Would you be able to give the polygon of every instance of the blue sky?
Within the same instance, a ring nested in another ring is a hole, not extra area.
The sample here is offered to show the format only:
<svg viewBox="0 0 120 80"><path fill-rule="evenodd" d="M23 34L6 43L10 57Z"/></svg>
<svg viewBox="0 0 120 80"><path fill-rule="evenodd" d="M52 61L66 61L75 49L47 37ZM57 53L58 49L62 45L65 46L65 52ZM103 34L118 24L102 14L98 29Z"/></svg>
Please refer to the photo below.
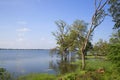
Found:
<svg viewBox="0 0 120 80"><path fill-rule="evenodd" d="M56 42L54 37L52 36L51 32L53 32L57 30L57 27L54 22L59 19L63 20L67 23L70 24L77 19L83 20L86 22L90 23L92 14L93 14L94 8L94 0L0 0L0 48L38 48L45 49L52 48L56 46ZM105 21L98 27L94 33L93 41L92 42L94 43L98 41L101 38L105 40L108 40L112 32L112 29L113 25L112 20L110 17L106 17Z"/></svg>

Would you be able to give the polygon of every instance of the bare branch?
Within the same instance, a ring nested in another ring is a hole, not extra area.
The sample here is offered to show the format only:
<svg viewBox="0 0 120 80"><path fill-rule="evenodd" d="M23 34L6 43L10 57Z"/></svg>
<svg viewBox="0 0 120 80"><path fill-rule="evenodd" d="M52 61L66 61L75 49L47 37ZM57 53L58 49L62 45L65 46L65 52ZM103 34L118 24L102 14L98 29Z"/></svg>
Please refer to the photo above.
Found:
<svg viewBox="0 0 120 80"><path fill-rule="evenodd" d="M103 8L107 3L109 0L106 0L103 4L103 6L102 4L99 10L103 9Z"/></svg>
<svg viewBox="0 0 120 80"><path fill-rule="evenodd" d="M95 3L94 2L95 7L95 11L97 9L97 5L96 0L94 1Z"/></svg>
<svg viewBox="0 0 120 80"><path fill-rule="evenodd" d="M100 0L98 6L96 10L99 10L100 6L101 6L102 0Z"/></svg>

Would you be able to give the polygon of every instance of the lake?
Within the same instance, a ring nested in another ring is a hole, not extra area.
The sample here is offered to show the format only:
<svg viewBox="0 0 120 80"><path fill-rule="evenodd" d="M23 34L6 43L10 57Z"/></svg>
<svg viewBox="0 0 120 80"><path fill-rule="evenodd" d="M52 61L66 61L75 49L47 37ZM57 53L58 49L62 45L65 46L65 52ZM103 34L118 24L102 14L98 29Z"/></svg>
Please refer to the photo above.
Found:
<svg viewBox="0 0 120 80"><path fill-rule="evenodd" d="M58 58L55 54L54 56L50 56L50 50L39 50L35 49L37 50L0 50L0 66L1 68L5 68L6 70L12 74L17 75L15 76L22 75L32 73L45 73L56 74L56 71L55 70L51 68L51 62L55 64L56 64L56 60L57 61L61 58Z"/></svg>

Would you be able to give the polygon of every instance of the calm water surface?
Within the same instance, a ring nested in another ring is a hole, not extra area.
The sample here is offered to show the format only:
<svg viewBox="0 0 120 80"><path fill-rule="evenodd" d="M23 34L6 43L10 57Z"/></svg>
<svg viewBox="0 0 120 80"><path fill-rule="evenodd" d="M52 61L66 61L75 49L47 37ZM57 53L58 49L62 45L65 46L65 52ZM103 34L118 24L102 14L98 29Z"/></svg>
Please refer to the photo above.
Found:
<svg viewBox="0 0 120 80"><path fill-rule="evenodd" d="M58 60L60 59L54 55L52 58L49 53L50 53L50 50L0 50L0 66L1 68L5 68L6 70L12 74L18 75L22 75L32 73L48 73L55 74L55 71L52 69L50 69L50 62L52 62L56 63L57 59Z"/></svg>

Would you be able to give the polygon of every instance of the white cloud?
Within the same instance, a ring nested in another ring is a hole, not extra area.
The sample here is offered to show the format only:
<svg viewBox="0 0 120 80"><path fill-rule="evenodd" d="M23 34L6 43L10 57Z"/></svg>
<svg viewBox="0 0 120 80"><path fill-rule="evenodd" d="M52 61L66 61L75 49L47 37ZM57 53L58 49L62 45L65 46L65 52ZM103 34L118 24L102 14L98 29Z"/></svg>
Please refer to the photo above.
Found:
<svg viewBox="0 0 120 80"><path fill-rule="evenodd" d="M48 49L56 47L56 43L55 40L47 38L48 37L43 37L40 39L41 38L33 40L27 39L24 37L19 37L15 40L10 40L12 41L5 40L1 40L0 43L0 47L3 48L12 48L25 49Z"/></svg>
<svg viewBox="0 0 120 80"><path fill-rule="evenodd" d="M9 41L7 40L2 41L4 40L0 40L0 47L3 48L11 48L16 44L14 42L10 40Z"/></svg>
<svg viewBox="0 0 120 80"><path fill-rule="evenodd" d="M17 21L18 24L23 25L27 25L27 22L25 21Z"/></svg>
<svg viewBox="0 0 120 80"><path fill-rule="evenodd" d="M28 28L24 27L24 28L17 29L16 31L21 32L25 32L32 31Z"/></svg>
<svg viewBox="0 0 120 80"><path fill-rule="evenodd" d="M52 39L45 37L41 37L40 39L35 42L34 42L36 45L36 47L44 49L48 49L56 47L56 41L53 39ZM36 43L36 42L37 42L38 43Z"/></svg>
<svg viewBox="0 0 120 80"><path fill-rule="evenodd" d="M43 36L42 38L41 36L40 41L46 41L46 40Z"/></svg>
<svg viewBox="0 0 120 80"><path fill-rule="evenodd" d="M16 40L18 44L22 44L22 43L26 42L26 36L27 38L26 34L25 36L26 32L32 31L28 28L24 27L16 30L17 32L17 36ZM24 43L24 45L25 45L25 44Z"/></svg>
<svg viewBox="0 0 120 80"><path fill-rule="evenodd" d="M17 41L21 42L25 40L23 39L25 38L19 37Z"/></svg>
<svg viewBox="0 0 120 80"><path fill-rule="evenodd" d="M23 33L20 33L19 31L18 36L18 37L22 37L26 34Z"/></svg>

